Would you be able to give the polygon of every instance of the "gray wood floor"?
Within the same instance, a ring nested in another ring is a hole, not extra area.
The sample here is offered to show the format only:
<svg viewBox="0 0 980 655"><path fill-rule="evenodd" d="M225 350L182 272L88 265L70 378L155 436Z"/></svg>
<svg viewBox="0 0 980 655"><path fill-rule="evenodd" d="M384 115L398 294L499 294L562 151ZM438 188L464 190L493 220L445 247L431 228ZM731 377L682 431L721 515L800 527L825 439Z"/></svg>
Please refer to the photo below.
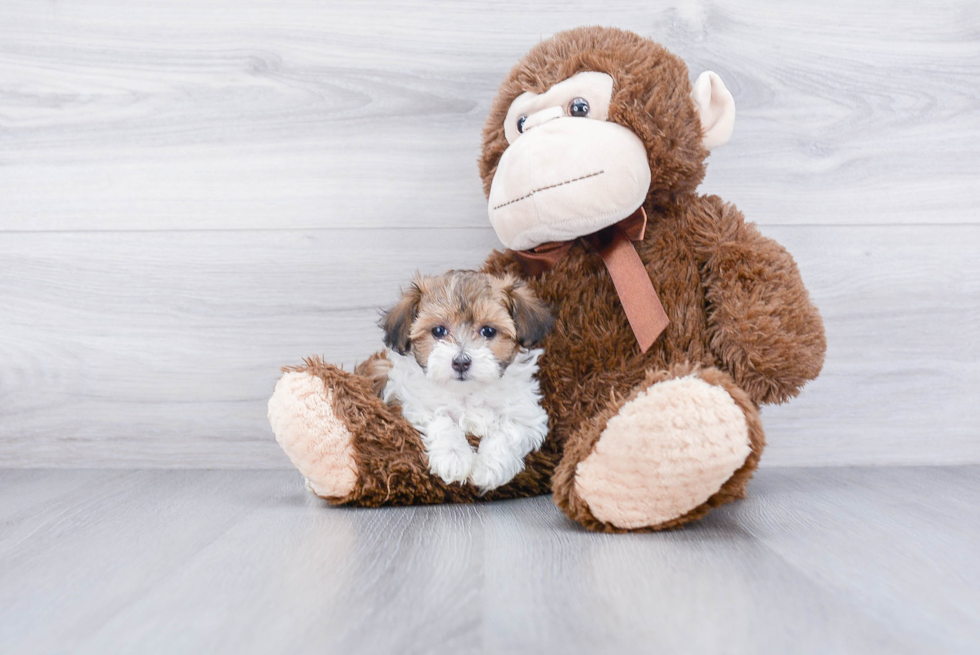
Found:
<svg viewBox="0 0 980 655"><path fill-rule="evenodd" d="M307 494L297 473L281 471L0 470L0 653L68 652L361 653L976 653L980 642L980 467L914 468L767 469L759 472L749 498L711 514L706 520L682 531L641 535L596 535L576 529L546 498L482 505L359 510L331 508Z"/></svg>

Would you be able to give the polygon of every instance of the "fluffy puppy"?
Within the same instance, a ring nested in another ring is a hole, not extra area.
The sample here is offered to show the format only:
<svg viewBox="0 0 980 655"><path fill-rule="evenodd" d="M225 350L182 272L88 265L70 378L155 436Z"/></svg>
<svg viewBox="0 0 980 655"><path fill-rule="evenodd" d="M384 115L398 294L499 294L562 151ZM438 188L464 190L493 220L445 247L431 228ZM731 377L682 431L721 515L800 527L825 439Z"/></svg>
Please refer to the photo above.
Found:
<svg viewBox="0 0 980 655"><path fill-rule="evenodd" d="M524 456L540 447L548 432L548 416L540 404L537 360L543 351L536 348L552 327L550 310L519 280L510 276L496 277L472 271L453 271L440 276L417 276L398 302L382 316L387 363L372 368L376 385L386 403L400 405L404 417L421 433L431 472L447 482L471 483L485 492L510 482L524 467ZM475 451L470 441L479 445Z"/></svg>

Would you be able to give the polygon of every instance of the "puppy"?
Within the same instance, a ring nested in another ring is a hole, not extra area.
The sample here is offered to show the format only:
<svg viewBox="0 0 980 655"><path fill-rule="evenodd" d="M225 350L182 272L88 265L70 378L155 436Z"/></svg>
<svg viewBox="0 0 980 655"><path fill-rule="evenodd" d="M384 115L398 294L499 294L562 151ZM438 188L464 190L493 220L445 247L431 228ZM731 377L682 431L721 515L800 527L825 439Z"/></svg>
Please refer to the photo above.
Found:
<svg viewBox="0 0 980 655"><path fill-rule="evenodd" d="M382 315L387 365L372 367L375 378L386 377L381 395L387 404L399 404L404 417L421 433L431 472L447 482L471 483L485 492L510 482L524 467L524 457L541 446L548 432L548 416L540 404L537 361L543 351L535 348L551 329L552 318L547 306L516 278L491 276L472 271L452 271L442 276L417 277L395 306ZM479 445L475 451L467 437Z"/></svg>

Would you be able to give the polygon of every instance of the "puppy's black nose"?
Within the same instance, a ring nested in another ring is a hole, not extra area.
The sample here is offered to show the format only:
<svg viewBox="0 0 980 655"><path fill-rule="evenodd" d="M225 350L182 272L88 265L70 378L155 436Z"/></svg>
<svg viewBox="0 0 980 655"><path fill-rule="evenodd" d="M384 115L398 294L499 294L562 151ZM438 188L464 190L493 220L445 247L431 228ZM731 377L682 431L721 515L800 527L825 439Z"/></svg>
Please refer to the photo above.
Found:
<svg viewBox="0 0 980 655"><path fill-rule="evenodd" d="M460 354L453 358L452 363L452 368L459 373L463 373L469 369L472 361L470 357L464 354Z"/></svg>

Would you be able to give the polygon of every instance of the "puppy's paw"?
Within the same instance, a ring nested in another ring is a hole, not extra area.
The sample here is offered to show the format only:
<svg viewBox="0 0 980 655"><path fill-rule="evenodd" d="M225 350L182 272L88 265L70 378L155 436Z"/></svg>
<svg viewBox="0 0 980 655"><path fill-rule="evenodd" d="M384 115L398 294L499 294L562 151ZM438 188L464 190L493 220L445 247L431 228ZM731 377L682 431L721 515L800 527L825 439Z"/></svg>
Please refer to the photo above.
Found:
<svg viewBox="0 0 980 655"><path fill-rule="evenodd" d="M512 480L523 467L522 462L513 457L495 458L484 453L480 453L476 457L471 470L468 481L473 485L479 488L484 493L504 485Z"/></svg>
<svg viewBox="0 0 980 655"><path fill-rule="evenodd" d="M445 448L429 454L429 468L431 473L439 477L448 484L456 482L462 483L466 481L471 472L476 455L468 445L464 442L461 447Z"/></svg>

